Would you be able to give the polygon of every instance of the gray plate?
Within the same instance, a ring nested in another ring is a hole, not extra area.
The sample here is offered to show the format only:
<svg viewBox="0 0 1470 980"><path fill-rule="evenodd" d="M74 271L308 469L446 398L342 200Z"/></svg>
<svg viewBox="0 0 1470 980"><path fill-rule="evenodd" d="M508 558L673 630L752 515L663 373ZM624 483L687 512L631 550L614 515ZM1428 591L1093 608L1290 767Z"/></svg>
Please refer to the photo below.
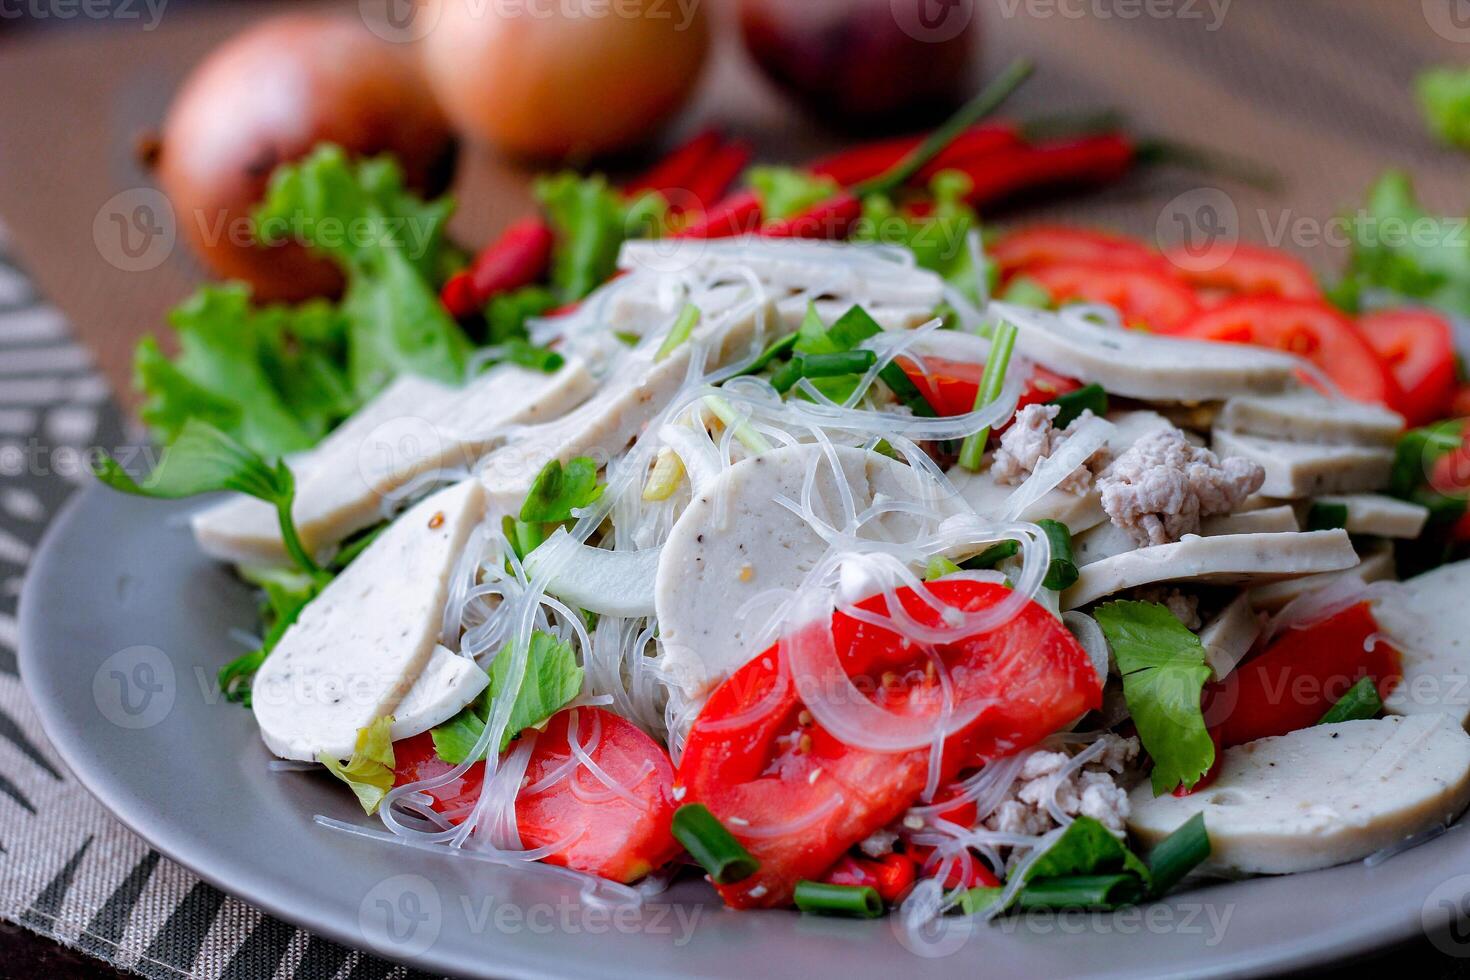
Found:
<svg viewBox="0 0 1470 980"><path fill-rule="evenodd" d="M334 833L312 823L318 813L369 825L340 786L312 773L272 773L248 712L214 694L214 671L240 651L227 632L255 628L251 597L225 570L198 555L181 521L184 508L134 499L92 488L78 495L50 532L28 580L21 608L22 675L52 741L81 782L122 821L157 848L222 889L300 926L427 970L478 976L733 977L902 976L921 970L924 977L1237 975L1309 966L1378 948L1445 920L1470 891L1470 837L1461 828L1374 867L1351 865L1316 873L1195 888L1154 906L1109 914L1035 915L972 930L959 924L912 951L889 922L836 921L782 912L734 914L717 908L703 883L686 881L636 915L589 908L563 883Z"/></svg>

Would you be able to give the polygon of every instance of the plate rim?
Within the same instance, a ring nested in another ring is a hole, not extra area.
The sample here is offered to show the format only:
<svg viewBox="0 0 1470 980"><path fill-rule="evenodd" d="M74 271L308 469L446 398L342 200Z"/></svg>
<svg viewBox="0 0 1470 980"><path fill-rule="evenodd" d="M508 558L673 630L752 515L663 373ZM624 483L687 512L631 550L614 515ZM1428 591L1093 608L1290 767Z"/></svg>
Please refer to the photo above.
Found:
<svg viewBox="0 0 1470 980"><path fill-rule="evenodd" d="M212 867L207 855L176 846L165 822L157 821L158 811L135 812L98 774L77 762L86 755L76 747L87 738L84 729L67 725L46 696L48 672L37 666L40 643L31 640L43 626L36 620L40 583L52 577L58 546L91 503L113 492L92 482L72 494L47 526L26 569L18 610L19 641L17 654L20 682L51 746L71 774L99 805L145 843L214 887L289 924L369 955L414 969L451 974L462 973L464 964L435 947L420 956L406 957L365 947L362 936L327 912L314 913L310 904L278 900L292 893L288 882L267 892L224 878L223 870ZM1351 935L1328 944L1311 933L1296 936L1285 944L1238 953L1224 963L1205 961L1180 976L1258 976L1274 972L1327 968L1369 953L1386 952L1396 944L1428 934L1421 918L1386 908L1370 920L1357 922ZM567 975L555 971L556 956L528 959L515 947L498 950L494 960L495 975L517 980L539 980ZM1452 828L1470 820L1467 813Z"/></svg>

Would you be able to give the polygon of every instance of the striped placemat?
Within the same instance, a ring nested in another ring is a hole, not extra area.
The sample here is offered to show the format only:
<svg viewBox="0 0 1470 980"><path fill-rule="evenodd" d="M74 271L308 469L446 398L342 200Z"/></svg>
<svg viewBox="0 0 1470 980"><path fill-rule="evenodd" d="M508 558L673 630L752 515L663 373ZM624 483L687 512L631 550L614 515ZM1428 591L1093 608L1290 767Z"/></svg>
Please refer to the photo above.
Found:
<svg viewBox="0 0 1470 980"><path fill-rule="evenodd" d="M18 679L16 610L24 575L47 523L83 479L86 448L119 446L140 434L129 432L85 350L73 342L63 315L39 296L13 259L0 226L0 917L149 978L263 978L325 980L418 976L385 961L309 934L228 896L167 859L119 824L72 778L50 747Z"/></svg>

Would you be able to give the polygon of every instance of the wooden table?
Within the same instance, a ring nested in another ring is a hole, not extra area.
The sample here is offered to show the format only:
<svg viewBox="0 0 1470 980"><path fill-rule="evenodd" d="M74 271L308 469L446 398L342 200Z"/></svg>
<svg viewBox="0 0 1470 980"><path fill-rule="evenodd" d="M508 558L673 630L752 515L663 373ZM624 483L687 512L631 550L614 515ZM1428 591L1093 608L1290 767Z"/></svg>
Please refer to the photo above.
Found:
<svg viewBox="0 0 1470 980"><path fill-rule="evenodd" d="M1156 0L1178 12L1169 18L1125 18L1137 0L979 0L987 65L993 68L1019 52L1035 56L1041 69L1011 106L1019 115L1119 106L1139 131L1231 150L1273 166L1288 178L1277 197L1182 172L1158 172L1104 193L1063 202L1040 212L1152 235L1170 201L1190 189L1217 186L1235 203L1244 238L1267 242L1284 227L1287 243L1324 271L1343 262L1342 245L1310 244L1324 224L1361 200L1364 190L1386 165L1409 167L1432 205L1452 211L1465 207L1465 158L1435 145L1425 132L1411 96L1412 78L1425 64L1464 61L1470 48L1438 34L1416 0L1287 0L1226 3L1218 23L1207 0ZM125 272L106 262L93 240L93 221L110 197L149 183L133 158L133 138L161 118L175 85L204 52L245 23L282 7L254 2L166 10L156 30L146 31L135 21L0 36L0 215L45 293L67 313L118 391L127 393L131 351L139 335L161 328L166 311L194 288L202 273L183 247L150 272ZM834 140L789 110L726 37L689 113L673 135L714 118L756 141L771 159L797 160L830 146ZM467 152L455 192L463 204L452 228L463 241L476 245L528 207L528 173L480 149ZM1114 16L1074 16L1095 8Z"/></svg>
<svg viewBox="0 0 1470 980"><path fill-rule="evenodd" d="M1136 178L1121 187L1025 213L1111 226L1142 235L1172 234L1178 195L1214 188L1224 192L1237 214L1242 238L1290 247L1325 272L1345 262L1340 234L1334 242L1332 220L1357 205L1369 184L1387 165L1409 168L1431 207L1464 213L1466 160L1428 138L1412 98L1412 77L1427 64L1464 62L1470 54L1470 28L1461 29L1445 14L1452 0L1253 0L1180 0L1155 4L1173 17L1126 16L1144 6L1131 0L976 0L982 10L986 64L993 68L1021 52L1035 57L1041 70L1010 108L1019 115L1119 107L1138 131L1230 150L1274 167L1286 177L1286 189L1275 197L1216 179L1167 170ZM167 10L156 30L144 31L136 21L43 31L0 31L0 216L41 289L67 314L124 400L128 401L131 350L141 334L161 329L166 311L196 286L201 270L181 246L154 270L128 273L108 263L92 239L94 218L114 194L149 185L133 158L134 137L161 119L175 85L204 52L247 22L288 6L257 2ZM692 106L671 137L714 119L757 142L769 160L800 160L836 142L792 112L751 69L727 34ZM463 242L477 245L529 207L529 174L481 149L465 154L456 193L463 204L452 229ZM3 931L1 975L22 976L59 957L68 973L81 968L47 941ZM1412 954L1424 975L1454 976L1453 965L1419 942L1393 954L1397 967Z"/></svg>

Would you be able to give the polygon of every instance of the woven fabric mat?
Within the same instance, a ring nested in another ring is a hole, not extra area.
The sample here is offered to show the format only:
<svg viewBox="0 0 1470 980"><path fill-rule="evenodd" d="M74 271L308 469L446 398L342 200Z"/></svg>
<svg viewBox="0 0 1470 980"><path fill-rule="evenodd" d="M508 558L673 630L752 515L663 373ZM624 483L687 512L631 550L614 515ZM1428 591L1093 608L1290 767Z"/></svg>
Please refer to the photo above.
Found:
<svg viewBox="0 0 1470 980"><path fill-rule="evenodd" d="M280 980L368 980L411 975L404 968L306 933L228 896L162 856L112 818L68 773L48 743L19 681L17 607L25 570L47 525L83 477L80 465L85 446L121 446L130 435L86 352L74 342L62 314L38 296L12 259L0 226L0 917L149 978L276 978Z"/></svg>

